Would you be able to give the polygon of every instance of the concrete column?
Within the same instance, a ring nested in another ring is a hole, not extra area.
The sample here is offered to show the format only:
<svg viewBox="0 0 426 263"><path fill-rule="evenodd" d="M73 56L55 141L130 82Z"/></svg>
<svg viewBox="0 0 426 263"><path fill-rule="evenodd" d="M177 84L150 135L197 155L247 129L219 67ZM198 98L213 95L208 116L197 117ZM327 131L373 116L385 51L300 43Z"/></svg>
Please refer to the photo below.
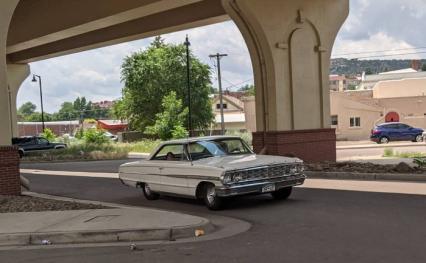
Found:
<svg viewBox="0 0 426 263"><path fill-rule="evenodd" d="M19 136L18 132L18 128L17 109L16 101L18 92L21 85L24 80L29 76L30 72L30 68L28 64L7 64L8 89L10 102L10 111L12 130L12 136L17 137Z"/></svg>
<svg viewBox="0 0 426 263"><path fill-rule="evenodd" d="M253 0L222 0L224 8L237 25L245 39L251 56L254 72L256 91L256 124L258 132L254 133L254 147L256 151L265 150L269 154L294 155L309 161L330 160L335 159L335 131L331 128L328 80L331 51L338 31L349 13L349 0L267 0L263 1ZM312 155L312 151L320 152L317 156Z"/></svg>
<svg viewBox="0 0 426 263"><path fill-rule="evenodd" d="M11 146L12 130L10 109L11 109L8 84L6 58L6 46L9 26L14 10L20 0L2 0L0 3L0 119L1 123L0 128L0 195L15 195L20 194L19 162L19 157L17 148Z"/></svg>

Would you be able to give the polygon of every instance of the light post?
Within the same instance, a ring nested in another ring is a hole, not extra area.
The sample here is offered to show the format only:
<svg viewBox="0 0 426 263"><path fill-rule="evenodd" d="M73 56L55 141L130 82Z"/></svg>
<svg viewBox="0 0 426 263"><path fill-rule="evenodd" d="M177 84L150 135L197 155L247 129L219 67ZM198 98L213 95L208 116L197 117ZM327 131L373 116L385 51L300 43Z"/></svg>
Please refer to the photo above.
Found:
<svg viewBox="0 0 426 263"><path fill-rule="evenodd" d="M42 127L42 131L43 133L45 129L44 116L43 100L42 91L42 83L41 76L34 74L33 73L33 77L32 82L37 82L37 79L35 78L38 78L40 94L41 107L41 111Z"/></svg>
<svg viewBox="0 0 426 263"><path fill-rule="evenodd" d="M188 102L187 100L188 108L188 124L189 134L191 138L192 136L192 127L191 108L191 95L190 76L190 58L189 49L190 43L187 34L184 44L186 47L186 60L187 74L187 84Z"/></svg>

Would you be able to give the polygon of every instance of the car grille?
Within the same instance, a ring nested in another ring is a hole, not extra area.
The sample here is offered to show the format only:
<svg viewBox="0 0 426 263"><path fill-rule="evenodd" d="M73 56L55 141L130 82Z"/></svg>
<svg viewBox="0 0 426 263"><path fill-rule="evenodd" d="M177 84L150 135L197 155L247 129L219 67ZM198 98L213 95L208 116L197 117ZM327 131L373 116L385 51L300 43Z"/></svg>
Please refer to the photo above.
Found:
<svg viewBox="0 0 426 263"><path fill-rule="evenodd" d="M238 183L258 180L274 178L293 175L302 172L303 166L300 164L278 164L280 165L275 165L256 167L246 169L229 171L224 175L228 177L229 182Z"/></svg>

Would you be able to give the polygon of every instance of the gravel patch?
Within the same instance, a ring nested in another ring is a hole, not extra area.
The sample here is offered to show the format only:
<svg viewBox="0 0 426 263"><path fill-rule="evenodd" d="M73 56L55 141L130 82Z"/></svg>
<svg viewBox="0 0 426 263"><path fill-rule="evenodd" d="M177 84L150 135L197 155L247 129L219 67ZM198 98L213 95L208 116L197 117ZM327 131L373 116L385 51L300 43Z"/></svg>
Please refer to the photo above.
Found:
<svg viewBox="0 0 426 263"><path fill-rule="evenodd" d="M387 164L385 165L369 163L347 162L323 162L321 163L306 164L306 169L309 171L334 172L346 172L369 173L408 173L419 174L426 173L425 168L417 167L411 167L406 163L402 162L396 165L392 164Z"/></svg>
<svg viewBox="0 0 426 263"><path fill-rule="evenodd" d="M61 201L41 198L25 196L8 196L0 195L0 213L25 212L55 211L74 210L97 209L103 209L108 208L100 205L86 204L75 202Z"/></svg>

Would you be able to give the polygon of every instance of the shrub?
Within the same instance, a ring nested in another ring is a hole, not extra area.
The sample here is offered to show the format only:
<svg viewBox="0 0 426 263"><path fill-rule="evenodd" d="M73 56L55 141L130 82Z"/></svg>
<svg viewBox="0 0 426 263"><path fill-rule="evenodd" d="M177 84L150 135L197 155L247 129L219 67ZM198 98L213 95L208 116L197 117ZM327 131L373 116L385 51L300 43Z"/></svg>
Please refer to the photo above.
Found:
<svg viewBox="0 0 426 263"><path fill-rule="evenodd" d="M103 130L95 129L91 128L93 129L89 129L84 132L84 141L88 144L104 144L109 142L109 139L106 135L105 137L105 133Z"/></svg>
<svg viewBox="0 0 426 263"><path fill-rule="evenodd" d="M227 132L226 130L226 135L233 136L238 136L242 138L247 144L251 146L252 144L252 134L249 132L241 132L237 130L228 130Z"/></svg>
<svg viewBox="0 0 426 263"><path fill-rule="evenodd" d="M56 136L51 129L47 128L45 128L43 132L42 134L41 132L41 136L45 138L49 141L51 141L51 142L56 140Z"/></svg>

